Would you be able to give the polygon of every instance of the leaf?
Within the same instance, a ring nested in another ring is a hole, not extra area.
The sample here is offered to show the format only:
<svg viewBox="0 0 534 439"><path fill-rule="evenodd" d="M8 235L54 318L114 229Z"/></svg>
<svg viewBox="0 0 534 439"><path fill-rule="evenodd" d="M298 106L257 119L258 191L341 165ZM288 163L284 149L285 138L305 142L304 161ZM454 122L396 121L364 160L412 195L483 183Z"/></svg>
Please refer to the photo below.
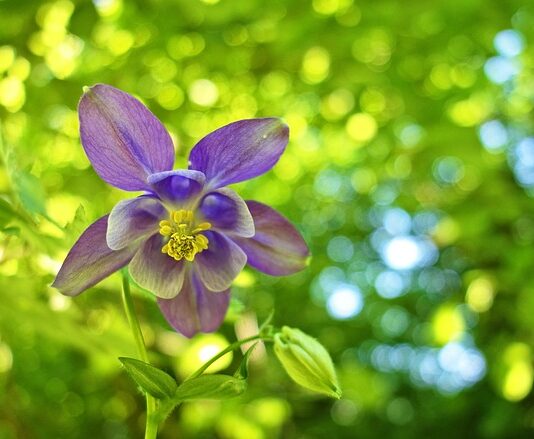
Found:
<svg viewBox="0 0 534 439"><path fill-rule="evenodd" d="M14 218L18 216L17 214L9 202L1 198L0 199L0 227L4 227L5 226Z"/></svg>
<svg viewBox="0 0 534 439"><path fill-rule="evenodd" d="M245 379L245 381L248 377L248 362L251 355L255 347L257 346L258 342L256 342L246 351L243 357L243 359L240 365L240 366L235 373L234 376L238 378Z"/></svg>
<svg viewBox="0 0 534 439"><path fill-rule="evenodd" d="M13 181L17 195L24 209L30 213L44 215L46 214L46 208L45 204L46 194L39 180L33 175L24 171L18 171L13 176Z"/></svg>
<svg viewBox="0 0 534 439"><path fill-rule="evenodd" d="M146 392L159 399L172 398L177 390L177 385L175 380L165 372L147 363L133 358L121 357L120 360L128 373L137 384Z"/></svg>
<svg viewBox="0 0 534 439"><path fill-rule="evenodd" d="M87 219L85 210L84 206L80 204L77 209L73 218L71 222L67 223L65 227L65 232L68 237L72 237L74 239L79 237L85 228L87 223Z"/></svg>
<svg viewBox="0 0 534 439"><path fill-rule="evenodd" d="M239 396L246 390L247 384L245 379L225 375L218 374L214 375L205 375L185 381L179 386L175 394L174 399L177 403L188 400L205 399L213 399L218 400L227 399Z"/></svg>
<svg viewBox="0 0 534 439"><path fill-rule="evenodd" d="M8 236L20 236L21 229L18 227L6 227L1 230L1 232Z"/></svg>

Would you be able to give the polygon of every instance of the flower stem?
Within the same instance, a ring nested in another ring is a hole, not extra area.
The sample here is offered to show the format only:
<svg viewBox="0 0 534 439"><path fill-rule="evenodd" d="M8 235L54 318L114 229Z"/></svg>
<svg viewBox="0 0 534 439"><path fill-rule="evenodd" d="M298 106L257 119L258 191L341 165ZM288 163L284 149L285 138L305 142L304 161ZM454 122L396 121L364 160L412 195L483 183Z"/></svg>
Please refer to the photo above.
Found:
<svg viewBox="0 0 534 439"><path fill-rule="evenodd" d="M130 290L129 280L126 274L122 271L122 298L125 311L137 348L139 359L146 363L149 363L148 356L143 336L135 310ZM146 394L146 420L145 439L156 439L157 436L158 424L154 416L156 409L156 399L147 393Z"/></svg>
<svg viewBox="0 0 534 439"><path fill-rule="evenodd" d="M217 354L205 363L197 370L184 381L187 381L199 377L208 367L220 358L230 352L238 348L244 344L256 340L269 341L273 340L270 337L259 334L253 336L239 340L233 343L223 350Z"/></svg>

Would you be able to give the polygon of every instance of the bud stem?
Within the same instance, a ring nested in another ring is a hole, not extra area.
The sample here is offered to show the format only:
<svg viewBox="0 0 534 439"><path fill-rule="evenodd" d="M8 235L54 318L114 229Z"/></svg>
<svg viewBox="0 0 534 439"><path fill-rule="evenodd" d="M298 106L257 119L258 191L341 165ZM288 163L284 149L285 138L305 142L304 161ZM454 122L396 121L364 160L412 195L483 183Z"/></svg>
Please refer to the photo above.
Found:
<svg viewBox="0 0 534 439"><path fill-rule="evenodd" d="M273 341L272 337L267 336L260 334L258 334L253 336L238 340L230 345L226 348L217 354L205 363L196 371L185 380L186 381L199 377L208 367L220 358L230 352L238 348L242 345L248 343L252 341L259 340L266 342Z"/></svg>

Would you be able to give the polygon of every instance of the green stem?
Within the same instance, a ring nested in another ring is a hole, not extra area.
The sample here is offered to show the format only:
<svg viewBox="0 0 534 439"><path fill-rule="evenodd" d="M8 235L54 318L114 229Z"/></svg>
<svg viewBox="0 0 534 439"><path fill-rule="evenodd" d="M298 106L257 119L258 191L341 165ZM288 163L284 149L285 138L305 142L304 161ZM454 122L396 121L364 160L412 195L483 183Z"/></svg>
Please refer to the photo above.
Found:
<svg viewBox="0 0 534 439"><path fill-rule="evenodd" d="M253 336L239 340L233 343L223 350L217 354L205 363L189 377L185 381L191 380L191 379L199 377L208 367L220 358L230 352L238 348L242 345L249 342L256 340L271 341L273 338L259 334Z"/></svg>
<svg viewBox="0 0 534 439"><path fill-rule="evenodd" d="M242 345L249 342L257 340L261 340L265 342L274 340L270 335L262 334L258 334L253 336L236 341L210 359L184 381L184 382L198 377L212 364L220 358L230 352L238 348ZM176 407L176 403L171 399L166 401L162 401L162 403L159 407L155 415L157 422L163 422Z"/></svg>
<svg viewBox="0 0 534 439"><path fill-rule="evenodd" d="M127 276L123 271L122 276L122 296L124 308L137 348L139 359L149 364L148 356L139 322L137 318L130 290L129 280ZM156 399L147 393L146 394L146 420L145 439L156 439L157 437L158 423L154 415L156 411Z"/></svg>
<svg viewBox="0 0 534 439"><path fill-rule="evenodd" d="M210 359L184 381L184 382L198 377L212 364L220 358L230 352L238 348L242 345L249 342L257 340L272 341L272 337L264 335L258 334L257 335L239 340L233 343ZM160 423L173 411L176 406L172 400L164 402L159 408L156 414L156 417Z"/></svg>

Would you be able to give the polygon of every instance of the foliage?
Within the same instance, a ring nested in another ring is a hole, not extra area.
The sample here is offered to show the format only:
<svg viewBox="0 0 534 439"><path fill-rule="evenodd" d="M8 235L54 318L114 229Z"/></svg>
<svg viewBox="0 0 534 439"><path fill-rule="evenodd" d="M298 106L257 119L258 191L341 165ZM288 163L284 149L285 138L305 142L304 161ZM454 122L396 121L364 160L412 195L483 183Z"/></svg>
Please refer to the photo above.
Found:
<svg viewBox="0 0 534 439"><path fill-rule="evenodd" d="M105 185L93 172L78 140L76 105L84 85L106 82L140 97L166 125L174 138L179 165L183 165L194 140L229 121L256 116L282 116L292 129L288 151L270 174L238 186L241 194L276 207L298 225L310 244L313 256L307 271L277 280L247 270L236 281L231 310L220 333L187 340L172 331L159 314L155 302L144 291L134 290L153 364L181 382L213 354L239 337L258 332L257 325L275 308L274 324L298 327L319 340L333 356L345 396L337 402L314 398L289 381L282 368L258 345L251 359L248 392L232 400L187 402L169 417L160 437L283 438L360 437L451 437L511 438L532 436L534 307L533 253L534 229L533 50L534 9L528 1L467 0L356 2L351 0L275 1L185 0L130 1L120 0L0 1L0 363L0 438L124 438L142 435L143 398L131 392L131 381L115 358L136 356L121 306L119 275L113 276L76 299L65 298L49 287L63 257L83 228L108 211L124 194ZM240 362L228 355L215 362L207 372L235 370Z"/></svg>

